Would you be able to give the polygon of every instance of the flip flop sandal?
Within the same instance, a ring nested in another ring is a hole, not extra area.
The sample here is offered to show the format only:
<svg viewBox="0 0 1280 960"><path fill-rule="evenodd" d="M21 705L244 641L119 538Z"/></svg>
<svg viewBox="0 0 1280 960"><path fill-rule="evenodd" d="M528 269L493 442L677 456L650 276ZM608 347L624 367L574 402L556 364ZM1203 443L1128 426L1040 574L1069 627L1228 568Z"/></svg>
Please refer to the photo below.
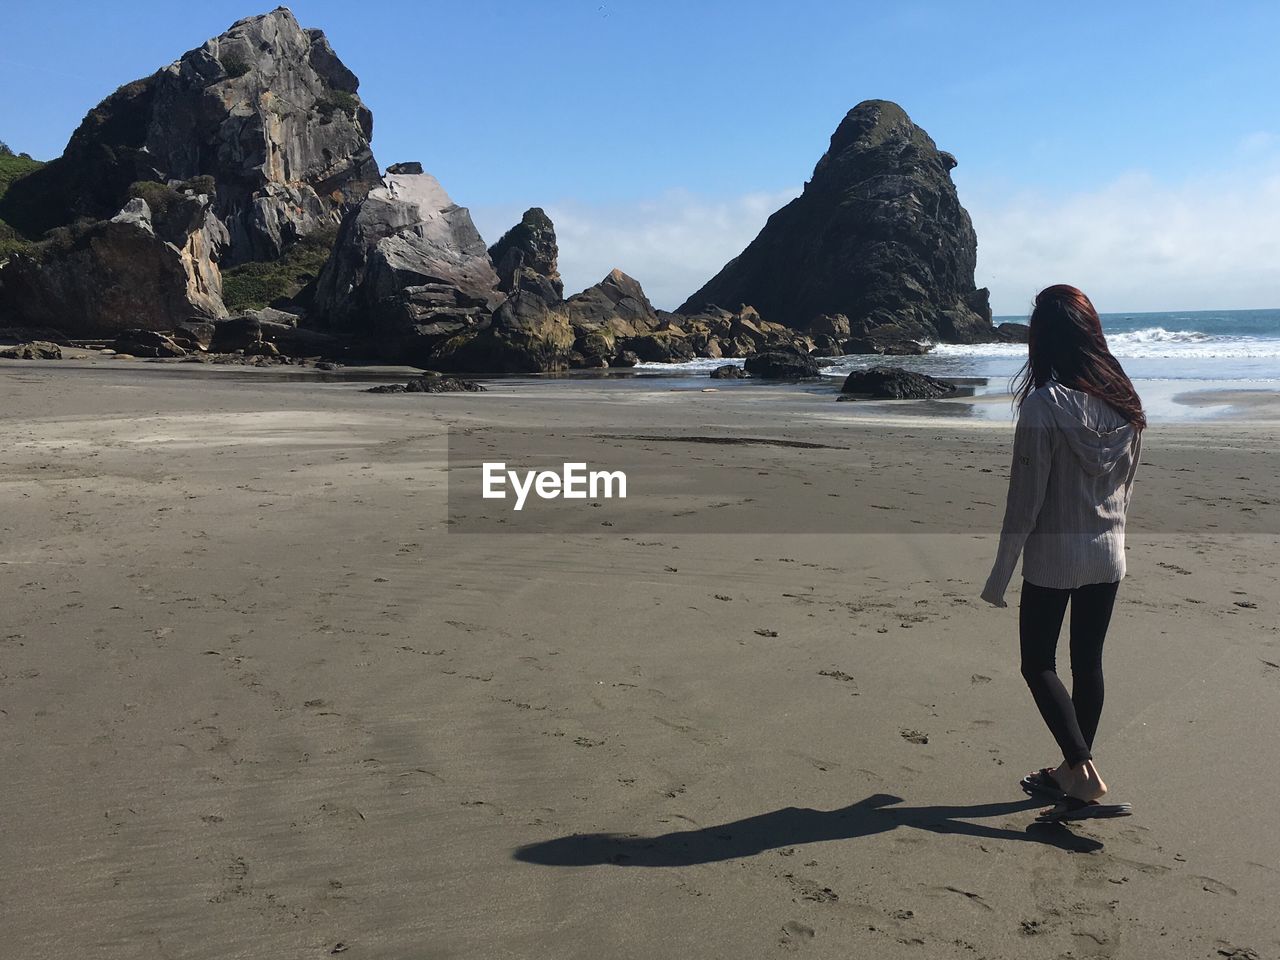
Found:
<svg viewBox="0 0 1280 960"><path fill-rule="evenodd" d="M1033 796L1040 796L1055 801L1061 801L1067 796L1054 778L1052 768L1044 768L1022 778L1019 785L1026 794Z"/></svg>
<svg viewBox="0 0 1280 960"><path fill-rule="evenodd" d="M1052 808L1036 817L1036 822L1051 823L1092 819L1122 817L1132 815L1132 805L1128 803L1112 804L1101 804L1096 801L1087 801L1067 796Z"/></svg>

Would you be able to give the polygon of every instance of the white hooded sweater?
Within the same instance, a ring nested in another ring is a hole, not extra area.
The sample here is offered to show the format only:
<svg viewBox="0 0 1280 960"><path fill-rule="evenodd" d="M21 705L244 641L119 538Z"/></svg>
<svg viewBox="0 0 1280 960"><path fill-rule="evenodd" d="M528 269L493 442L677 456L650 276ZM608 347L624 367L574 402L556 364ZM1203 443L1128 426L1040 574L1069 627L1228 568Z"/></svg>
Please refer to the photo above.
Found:
<svg viewBox="0 0 1280 960"><path fill-rule="evenodd" d="M1052 381L1030 393L1021 407L1016 428L1008 496L996 559L981 598L998 606L1006 606L1004 595L1021 552L1023 578L1034 585L1053 588L1073 588L1093 583L1119 581L1125 574L1125 523L1141 449L1141 433L1105 401Z"/></svg>

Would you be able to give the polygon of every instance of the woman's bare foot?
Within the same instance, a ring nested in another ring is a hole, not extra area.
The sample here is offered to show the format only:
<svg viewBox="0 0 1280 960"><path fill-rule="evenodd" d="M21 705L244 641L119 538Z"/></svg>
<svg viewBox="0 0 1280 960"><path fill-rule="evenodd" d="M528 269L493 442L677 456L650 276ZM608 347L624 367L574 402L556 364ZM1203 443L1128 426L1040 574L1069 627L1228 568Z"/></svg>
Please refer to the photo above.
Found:
<svg viewBox="0 0 1280 960"><path fill-rule="evenodd" d="M1073 767L1065 761L1053 772L1054 779L1068 796L1087 801L1098 800L1108 792L1108 787L1101 777L1093 760L1087 760Z"/></svg>

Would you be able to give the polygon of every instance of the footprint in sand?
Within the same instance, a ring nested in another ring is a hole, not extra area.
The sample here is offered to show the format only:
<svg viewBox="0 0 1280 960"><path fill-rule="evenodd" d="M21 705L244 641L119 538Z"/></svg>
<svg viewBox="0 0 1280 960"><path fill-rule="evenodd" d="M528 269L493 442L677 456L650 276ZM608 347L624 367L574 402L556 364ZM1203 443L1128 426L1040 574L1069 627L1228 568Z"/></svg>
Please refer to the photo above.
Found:
<svg viewBox="0 0 1280 960"><path fill-rule="evenodd" d="M1219 894L1233 896L1237 896L1237 891L1233 888L1213 878L1205 876L1193 876L1192 879L1200 883L1204 891Z"/></svg>
<svg viewBox="0 0 1280 960"><path fill-rule="evenodd" d="M815 929L795 920L784 923L781 929L781 936L778 944L785 948L794 949L803 943L813 940L815 936Z"/></svg>

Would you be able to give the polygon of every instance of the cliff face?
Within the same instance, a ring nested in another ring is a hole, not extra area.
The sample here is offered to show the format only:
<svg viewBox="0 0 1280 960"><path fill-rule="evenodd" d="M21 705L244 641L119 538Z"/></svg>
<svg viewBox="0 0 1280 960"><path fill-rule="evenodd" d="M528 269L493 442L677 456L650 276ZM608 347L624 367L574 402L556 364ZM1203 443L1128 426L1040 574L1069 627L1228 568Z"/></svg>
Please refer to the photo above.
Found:
<svg viewBox="0 0 1280 960"><path fill-rule="evenodd" d="M900 334L952 341L993 339L986 290L975 289L976 236L968 214L961 205L949 172L957 163L893 102L873 100L860 103L843 119L801 196L773 214L755 241L680 307L680 313L695 313L713 305L730 309L749 303L767 320L804 330L822 315L845 315L856 333L893 329Z"/></svg>
<svg viewBox="0 0 1280 960"><path fill-rule="evenodd" d="M223 267L245 261L277 258L289 243L324 225L335 226L348 205L361 199L377 179L377 169L369 147L373 117L357 96L358 80L338 59L320 30L304 30L286 8L246 19L152 75L121 87L91 111L72 136L63 155L14 185L4 197L0 217L33 239L48 230L81 218L110 219L128 202L130 185L138 181L189 182L212 197L211 211L224 227L228 239L218 257Z"/></svg>

